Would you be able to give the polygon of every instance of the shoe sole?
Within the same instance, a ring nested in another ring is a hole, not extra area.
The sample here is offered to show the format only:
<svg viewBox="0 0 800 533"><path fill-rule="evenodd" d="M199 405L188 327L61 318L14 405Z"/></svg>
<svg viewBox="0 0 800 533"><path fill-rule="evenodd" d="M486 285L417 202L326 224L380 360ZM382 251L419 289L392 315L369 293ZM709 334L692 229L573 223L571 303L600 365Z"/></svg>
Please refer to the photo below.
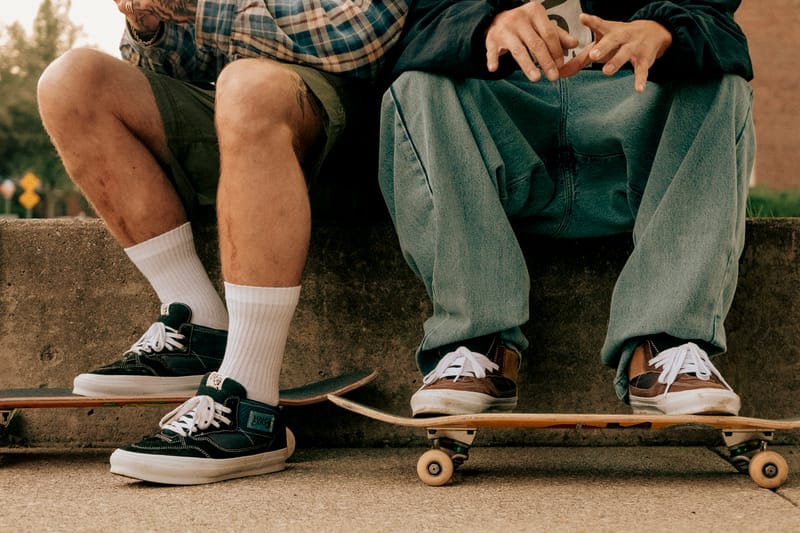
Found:
<svg viewBox="0 0 800 533"><path fill-rule="evenodd" d="M73 393L78 395L91 397L106 396L134 395L138 396L159 395L181 395L192 396L197 390L202 379L202 375L178 377L123 376L114 376L94 374L81 374L74 379L73 386Z"/></svg>
<svg viewBox="0 0 800 533"><path fill-rule="evenodd" d="M110 456L111 473L134 479L168 485L192 485L205 484L243 477L266 474L284 470L289 453L287 448L249 456L221 459L199 458L144 454L118 449Z"/></svg>
<svg viewBox="0 0 800 533"><path fill-rule="evenodd" d="M733 392L721 389L702 389L696 390L671 393L652 398L637 397L632 395L630 399L630 404L635 414L685 415L700 414L708 414L737 415L741 406L740 398Z"/></svg>
<svg viewBox="0 0 800 533"><path fill-rule="evenodd" d="M497 398L487 395L473 392L453 391L419 391L411 397L412 416L474 414L488 412L510 412L517 406L517 397L503 398Z"/></svg>

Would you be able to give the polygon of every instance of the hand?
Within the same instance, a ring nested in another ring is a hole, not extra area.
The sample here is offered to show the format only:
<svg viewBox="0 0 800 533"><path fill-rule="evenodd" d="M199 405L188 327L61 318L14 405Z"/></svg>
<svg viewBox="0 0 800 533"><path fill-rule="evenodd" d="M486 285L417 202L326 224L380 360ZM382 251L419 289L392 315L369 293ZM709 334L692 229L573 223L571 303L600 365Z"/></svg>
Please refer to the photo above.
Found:
<svg viewBox="0 0 800 533"><path fill-rule="evenodd" d="M179 23L193 23L195 19L197 0L114 0L120 12L124 14L130 26L140 34L155 33L161 21L171 21Z"/></svg>
<svg viewBox="0 0 800 533"><path fill-rule="evenodd" d="M540 68L549 80L553 81L559 78L559 70L564 64L564 49L576 48L579 41L550 20L543 5L538 2L529 2L517 8L500 13L494 19L486 33L487 67L490 72L495 72L499 67L499 57L506 53L510 53L527 77L534 82L541 80Z"/></svg>
<svg viewBox="0 0 800 533"><path fill-rule="evenodd" d="M603 63L603 74L613 75L629 61L634 69L634 84L636 92L644 92L650 69L657 59L661 57L672 43L672 34L658 22L647 20L640 20L629 22L608 21L592 15L581 14L580 21L592 30L595 36L595 41L578 55L560 69L559 75L566 77L573 75L591 63Z"/></svg>

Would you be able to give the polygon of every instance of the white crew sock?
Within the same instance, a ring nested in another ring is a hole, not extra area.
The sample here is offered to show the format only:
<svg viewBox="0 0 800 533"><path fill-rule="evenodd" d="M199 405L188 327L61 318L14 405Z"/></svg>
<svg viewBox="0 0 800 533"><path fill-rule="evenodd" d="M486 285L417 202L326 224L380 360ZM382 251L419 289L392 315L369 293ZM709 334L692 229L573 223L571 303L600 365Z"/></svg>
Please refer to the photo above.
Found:
<svg viewBox="0 0 800 533"><path fill-rule="evenodd" d="M190 223L188 222L172 230L125 249L127 255L151 284L162 304L178 302L188 305L192 311L191 323L211 328L225 330L228 326L228 314L223 301L210 279L196 252Z"/></svg>
<svg viewBox="0 0 800 533"><path fill-rule="evenodd" d="M285 347L291 321L298 303L300 292L300 286L285 288L259 287L238 285L226 282L225 287L226 300L230 316L230 325L225 355L219 373L242 384L246 390L248 398L271 405L277 405L279 400L279 380Z"/></svg>

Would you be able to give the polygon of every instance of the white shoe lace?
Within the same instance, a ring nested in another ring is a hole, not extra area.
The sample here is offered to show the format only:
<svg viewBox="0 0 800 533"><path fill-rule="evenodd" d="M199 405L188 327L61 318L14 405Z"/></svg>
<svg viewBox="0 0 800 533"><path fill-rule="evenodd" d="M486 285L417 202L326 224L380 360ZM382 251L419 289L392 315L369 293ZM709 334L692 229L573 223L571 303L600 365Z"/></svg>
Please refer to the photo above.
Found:
<svg viewBox="0 0 800 533"><path fill-rule="evenodd" d="M712 375L716 376L728 389L733 390L712 363L707 353L695 344L691 342L665 350L650 360L649 364L657 368L663 368L657 382L667 385L665 395L679 374L694 374L698 379L709 380Z"/></svg>
<svg viewBox="0 0 800 533"><path fill-rule="evenodd" d="M184 350L186 346L179 341L185 340L185 335L180 334L177 330L166 325L162 322L154 322L148 329L139 340L132 345L129 351L139 355L144 353L161 352L165 347L171 350Z"/></svg>
<svg viewBox="0 0 800 533"><path fill-rule="evenodd" d="M483 354L471 351L464 346L460 346L456 350L445 355L439 362L435 368L424 377L423 382L426 385L430 384L441 378L453 378L457 381L461 377L472 376L478 378L485 378L488 371L494 371L499 369L499 365L493 362Z"/></svg>
<svg viewBox="0 0 800 533"><path fill-rule="evenodd" d="M217 402L210 396L204 395L191 398L163 417L159 424L162 429L167 429L185 437L191 435L199 430L204 430L211 426L220 427L221 423L230 424L231 420L224 415L231 413L231 409Z"/></svg>

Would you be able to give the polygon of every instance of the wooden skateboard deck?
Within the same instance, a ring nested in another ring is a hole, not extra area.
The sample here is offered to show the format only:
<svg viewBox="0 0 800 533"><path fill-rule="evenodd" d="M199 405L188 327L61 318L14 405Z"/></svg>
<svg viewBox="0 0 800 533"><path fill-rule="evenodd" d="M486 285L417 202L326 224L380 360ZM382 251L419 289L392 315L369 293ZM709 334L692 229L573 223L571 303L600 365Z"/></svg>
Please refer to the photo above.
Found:
<svg viewBox="0 0 800 533"><path fill-rule="evenodd" d="M189 395L137 396L108 396L92 397L76 395L66 388L22 388L0 390L0 411L7 411L25 408L60 408L105 407L135 405L173 404L182 403L188 399ZM293 388L281 390L279 404L283 406L300 406L323 402L329 394L344 394L360 387L373 380L378 373L374 370L366 369L349 372Z"/></svg>
<svg viewBox="0 0 800 533"><path fill-rule="evenodd" d="M756 483L765 488L778 488L788 478L788 465L783 457L772 451L766 451L766 444L772 440L775 431L800 429L800 418L774 420L736 416L706 415L608 414L548 413L488 413L419 418L397 416L332 394L328 397L334 404L358 414L389 424L426 429L434 447L420 458L417 470L422 481L430 485L439 486L449 481L454 469L465 461L478 428L576 429L589 428L619 429L632 428L657 430L676 426L703 426L720 429L730 452L728 459L739 471L748 472Z"/></svg>

